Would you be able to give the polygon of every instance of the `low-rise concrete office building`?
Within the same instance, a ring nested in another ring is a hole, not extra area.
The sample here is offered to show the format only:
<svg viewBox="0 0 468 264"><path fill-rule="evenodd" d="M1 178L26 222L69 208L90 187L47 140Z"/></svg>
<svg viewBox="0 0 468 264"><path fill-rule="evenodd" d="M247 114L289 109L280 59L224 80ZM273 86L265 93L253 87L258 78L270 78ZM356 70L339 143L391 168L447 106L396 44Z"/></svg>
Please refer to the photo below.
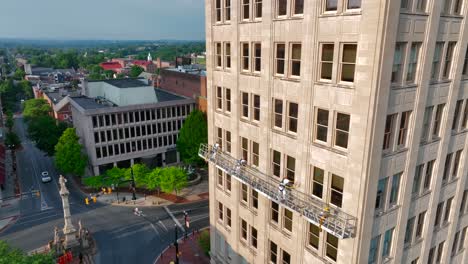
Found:
<svg viewBox="0 0 468 264"><path fill-rule="evenodd" d="M73 120L73 124L86 150L93 173L97 175L114 166L127 167L135 163L142 162L150 166L161 166L180 162L179 155L176 149L176 143L179 131L187 116L195 108L195 100L167 92L147 85L143 80L133 79L116 79L101 81L83 81L83 96L70 98Z"/></svg>

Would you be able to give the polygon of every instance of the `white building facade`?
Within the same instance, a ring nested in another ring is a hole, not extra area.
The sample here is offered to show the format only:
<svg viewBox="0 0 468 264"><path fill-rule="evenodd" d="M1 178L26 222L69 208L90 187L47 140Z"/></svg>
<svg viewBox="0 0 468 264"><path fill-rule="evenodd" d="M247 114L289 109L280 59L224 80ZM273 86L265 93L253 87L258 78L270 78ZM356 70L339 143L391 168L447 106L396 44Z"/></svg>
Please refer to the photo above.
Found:
<svg viewBox="0 0 468 264"><path fill-rule="evenodd" d="M245 181L216 162L210 162L210 210L212 263L467 263L465 240L468 223L468 157L467 153L468 116L467 1L457 0L206 0L206 26L209 145L219 144L224 156L247 161L246 171L252 175L266 175L273 186L286 177L293 182L293 192L309 197L319 207L314 214L307 215L284 200L261 190L263 186ZM351 216L356 222L349 227L350 235L341 235L327 227L327 223L338 215Z"/></svg>

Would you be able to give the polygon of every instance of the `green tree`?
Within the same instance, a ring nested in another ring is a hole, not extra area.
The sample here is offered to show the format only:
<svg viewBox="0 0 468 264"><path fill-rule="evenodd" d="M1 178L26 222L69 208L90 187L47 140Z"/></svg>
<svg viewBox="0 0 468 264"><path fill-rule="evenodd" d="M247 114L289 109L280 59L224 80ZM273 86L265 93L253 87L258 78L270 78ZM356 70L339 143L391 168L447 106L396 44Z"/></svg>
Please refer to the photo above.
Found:
<svg viewBox="0 0 468 264"><path fill-rule="evenodd" d="M204 113L198 110L194 110L187 118L184 123L179 133L179 137L177 141L177 149L180 154L181 158L185 163L190 164L204 164L204 161L198 155L198 151L201 143L207 143L208 132L207 129L207 122Z"/></svg>
<svg viewBox="0 0 468 264"><path fill-rule="evenodd" d="M185 170L179 167L167 167L163 169L162 174L160 177L160 186L161 190L167 193L173 192L174 191L176 195L181 189L187 186L187 175Z"/></svg>
<svg viewBox="0 0 468 264"><path fill-rule="evenodd" d="M20 145L21 143L20 139L19 139L18 135L13 132L7 132L6 134L5 141L5 145L10 146L14 146L16 147Z"/></svg>
<svg viewBox="0 0 468 264"><path fill-rule="evenodd" d="M132 166L135 183L138 187L141 187L146 185L146 177L147 175L150 171L148 167L144 164L143 163L139 164L135 164ZM132 171L131 169L127 169L125 173L125 179L130 180Z"/></svg>
<svg viewBox="0 0 468 264"><path fill-rule="evenodd" d="M117 185L124 179L126 174L129 169L125 168L124 168L113 167L113 168L108 170L104 173L104 177L105 179L103 183L107 186L113 185L111 184Z"/></svg>
<svg viewBox="0 0 468 264"><path fill-rule="evenodd" d="M15 249L10 246L4 241L0 241L0 263L28 264L50 264L55 263L53 258L51 254L36 254L29 256L25 254L21 251L19 249Z"/></svg>
<svg viewBox="0 0 468 264"><path fill-rule="evenodd" d="M25 98L27 99L32 98L34 97L31 83L30 82L26 80L22 80L18 85L20 90L23 95L24 93Z"/></svg>
<svg viewBox="0 0 468 264"><path fill-rule="evenodd" d="M30 120L27 127L28 137L32 140L36 142L36 146L50 156L54 154L55 150L55 146L58 142L59 138L67 127L65 123L59 123L57 126L57 121L53 118L47 115L48 116L40 116Z"/></svg>
<svg viewBox="0 0 468 264"><path fill-rule="evenodd" d="M25 75L25 72L22 70L18 68L13 75L13 78L16 80L20 80L24 79Z"/></svg>
<svg viewBox="0 0 468 264"><path fill-rule="evenodd" d="M203 230L200 235L198 239L198 242L200 246L205 254L205 255L209 256L210 248L210 232L207 230Z"/></svg>
<svg viewBox="0 0 468 264"><path fill-rule="evenodd" d="M58 143L55 147L55 165L64 173L71 173L80 176L84 174L87 161L87 157L81 152L82 146L79 142L79 138L76 134L75 128L67 128L59 139Z"/></svg>
<svg viewBox="0 0 468 264"><path fill-rule="evenodd" d="M7 115L6 120L6 124L5 124L9 131L13 128L14 124L13 114L11 112L7 112L6 117Z"/></svg>
<svg viewBox="0 0 468 264"><path fill-rule="evenodd" d="M139 76L144 70L142 67L135 65L133 65L130 70L130 74L129 74L131 78L135 78Z"/></svg>
<svg viewBox="0 0 468 264"><path fill-rule="evenodd" d="M110 70L106 70L105 69L104 74L107 79L112 79L114 75L114 71Z"/></svg>
<svg viewBox="0 0 468 264"><path fill-rule="evenodd" d="M32 99L25 101L24 105L23 114L23 115L26 121L29 121L35 118L42 116L48 116L52 109L48 103L45 99Z"/></svg>

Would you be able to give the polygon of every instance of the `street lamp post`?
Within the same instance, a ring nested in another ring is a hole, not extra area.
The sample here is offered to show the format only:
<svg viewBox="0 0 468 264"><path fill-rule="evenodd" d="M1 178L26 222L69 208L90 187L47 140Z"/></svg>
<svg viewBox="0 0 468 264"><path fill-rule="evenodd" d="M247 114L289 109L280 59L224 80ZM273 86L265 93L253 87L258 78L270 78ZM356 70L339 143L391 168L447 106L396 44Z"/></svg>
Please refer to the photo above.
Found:
<svg viewBox="0 0 468 264"><path fill-rule="evenodd" d="M131 169L131 176L132 184L131 182L132 186L132 200L136 200L137 198L136 199L135 188L136 188L134 176L133 169L134 168L130 167Z"/></svg>
<svg viewBox="0 0 468 264"><path fill-rule="evenodd" d="M178 238L177 225L175 225L175 239L174 246L175 244L176 253L175 264L179 264L179 255L178 240L177 242Z"/></svg>

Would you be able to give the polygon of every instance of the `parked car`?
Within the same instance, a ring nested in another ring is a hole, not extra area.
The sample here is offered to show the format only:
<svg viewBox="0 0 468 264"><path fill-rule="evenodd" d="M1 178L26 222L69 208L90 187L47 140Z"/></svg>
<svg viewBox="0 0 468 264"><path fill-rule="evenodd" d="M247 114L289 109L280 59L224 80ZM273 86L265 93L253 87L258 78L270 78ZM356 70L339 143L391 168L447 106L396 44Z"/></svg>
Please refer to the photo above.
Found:
<svg viewBox="0 0 468 264"><path fill-rule="evenodd" d="M52 179L50 175L49 177L49 173L47 171L43 171L41 174L41 181L44 183L50 182Z"/></svg>

